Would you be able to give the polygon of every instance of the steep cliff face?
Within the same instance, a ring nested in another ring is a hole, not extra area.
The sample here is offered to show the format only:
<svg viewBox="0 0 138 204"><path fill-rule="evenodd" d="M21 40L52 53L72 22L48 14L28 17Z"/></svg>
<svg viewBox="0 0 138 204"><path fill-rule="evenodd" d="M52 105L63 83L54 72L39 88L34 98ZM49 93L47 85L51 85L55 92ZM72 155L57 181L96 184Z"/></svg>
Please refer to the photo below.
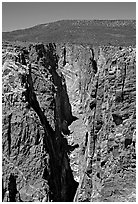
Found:
<svg viewBox="0 0 138 204"><path fill-rule="evenodd" d="M66 77L68 93L74 110L76 110L76 114L78 115L82 114L83 120L86 126L87 132L82 138L81 145L79 152L80 165L78 166L79 172L79 186L75 196L74 201L126 201L135 201L136 193L136 155L135 148L136 126L136 73L135 48L129 47L96 47L70 46L68 45L66 49L66 64L63 69L63 72ZM64 55L62 55L60 63L64 62Z"/></svg>
<svg viewBox="0 0 138 204"><path fill-rule="evenodd" d="M69 162L68 153L68 146L66 136L69 132L68 127L76 118L72 116L71 107L66 90L66 85L62 73L58 71L58 57L55 52L55 45L51 44L45 46L40 44L38 45L30 46L29 57L26 61L27 66L22 64L22 61L14 63L15 52L12 51L10 56L7 56L3 66L3 176L4 188L7 188L8 192L8 201L15 201L19 200L26 201L32 201L45 199L45 201L72 201L77 187L77 183L73 177ZM17 186L14 191L11 186ZM13 194L13 198L11 198L11 194Z"/></svg>
<svg viewBox="0 0 138 204"><path fill-rule="evenodd" d="M23 61L15 60L16 53L11 47L7 53L3 53L3 137L3 196L6 201L6 189L9 193L8 200L13 201L76 201L100 202L107 201L135 201L136 195L136 183L135 179L136 175L136 154L135 150L136 134L136 58L136 50L132 47L95 47L69 44L59 45L50 44L45 46L41 44L29 46L29 55L25 56L27 65L23 65Z"/></svg>

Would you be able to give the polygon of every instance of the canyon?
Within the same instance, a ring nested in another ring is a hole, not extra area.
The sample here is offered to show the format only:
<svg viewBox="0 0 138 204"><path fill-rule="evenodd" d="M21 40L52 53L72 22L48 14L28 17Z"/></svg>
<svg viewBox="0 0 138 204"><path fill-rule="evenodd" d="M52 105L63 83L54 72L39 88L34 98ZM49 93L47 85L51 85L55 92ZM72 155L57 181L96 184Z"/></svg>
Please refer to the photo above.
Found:
<svg viewBox="0 0 138 204"><path fill-rule="evenodd" d="M16 43L3 41L2 60L3 65L2 76L2 156L3 201L24 202L118 202L132 202L136 201L136 50L135 46L80 45L68 43L31 43L24 47Z"/></svg>

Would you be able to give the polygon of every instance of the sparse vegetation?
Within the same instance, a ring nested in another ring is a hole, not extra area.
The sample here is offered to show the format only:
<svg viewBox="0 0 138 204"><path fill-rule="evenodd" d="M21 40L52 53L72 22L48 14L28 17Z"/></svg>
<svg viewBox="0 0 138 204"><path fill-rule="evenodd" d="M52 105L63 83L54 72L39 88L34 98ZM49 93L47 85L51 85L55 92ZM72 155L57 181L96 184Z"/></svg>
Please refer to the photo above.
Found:
<svg viewBox="0 0 138 204"><path fill-rule="evenodd" d="M134 20L61 20L63 21L58 21L56 22L38 25L27 29L18 30L10 32L3 32L2 34L3 40L15 41L19 41L42 42L46 43L53 42L59 42L57 43L68 42L78 44L82 44L105 45L118 45L122 46L126 45L135 45L136 43L136 28L135 30L136 25L136 21Z"/></svg>

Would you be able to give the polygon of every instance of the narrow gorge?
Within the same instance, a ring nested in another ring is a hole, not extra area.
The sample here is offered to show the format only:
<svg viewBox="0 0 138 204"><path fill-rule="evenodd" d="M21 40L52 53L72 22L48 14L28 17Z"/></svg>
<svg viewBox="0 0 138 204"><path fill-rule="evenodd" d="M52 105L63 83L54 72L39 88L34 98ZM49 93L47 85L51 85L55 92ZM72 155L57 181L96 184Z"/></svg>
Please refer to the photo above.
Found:
<svg viewBox="0 0 138 204"><path fill-rule="evenodd" d="M134 202L136 199L136 92L136 48L131 46L126 47L120 46L99 46L67 44L53 44L55 43L43 44L39 43L31 44L25 47L4 42L3 44L2 99L2 126L3 124L2 143L3 159L2 163L3 175L2 174L3 184L2 189L4 202L69 202Z"/></svg>

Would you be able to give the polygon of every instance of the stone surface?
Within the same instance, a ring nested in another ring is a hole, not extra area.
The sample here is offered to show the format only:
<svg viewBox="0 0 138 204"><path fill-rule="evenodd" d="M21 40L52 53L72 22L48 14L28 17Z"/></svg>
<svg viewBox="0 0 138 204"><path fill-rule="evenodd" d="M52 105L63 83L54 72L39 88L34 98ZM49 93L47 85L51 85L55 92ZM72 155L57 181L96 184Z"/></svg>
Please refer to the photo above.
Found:
<svg viewBox="0 0 138 204"><path fill-rule="evenodd" d="M75 196L74 201L103 202L105 201L116 202L120 201L124 202L135 201L136 197L136 162L135 142L133 142L133 135L135 135L136 125L136 61L135 57L136 51L134 47L94 47L72 46L68 46L66 49L66 60L67 64L63 67L63 74L65 75L68 92L73 109L82 114L83 120L86 126L87 132L87 143L83 142L82 148L83 152L83 157L81 150L79 154L80 164L81 171L79 175L79 186ZM68 76L70 72L74 75L69 78ZM85 141L85 133L82 140ZM96 63L97 71L95 71L95 65Z"/></svg>
<svg viewBox="0 0 138 204"><path fill-rule="evenodd" d="M76 119L72 116L71 107L66 90L66 87L62 73L58 70L57 57L54 44L50 44L45 47L41 44L30 46L29 58L27 66L23 65L22 62L15 62L14 59L15 54L12 50L10 56L8 54L5 58L3 66L3 137L3 180L6 188L9 190L8 184L11 173L16 175L17 192L19 192L22 200L27 201L42 200L47 195L49 201L72 201L76 190L77 184L74 180L70 166L67 151L68 144L63 129L63 122L66 121L66 129ZM11 201L9 194L9 201Z"/></svg>
<svg viewBox="0 0 138 204"><path fill-rule="evenodd" d="M30 46L29 51L29 59L26 54L27 66L15 61L15 55L17 58L22 46L17 46L3 43L3 140L3 192L6 192L4 200L5 202L8 188L9 177L12 172L16 176L17 194L18 200L27 201L71 201L84 202L132 202L136 201L136 108L136 49L133 47L121 47L107 46L97 47L67 44L59 45L50 44L46 46L39 44ZM78 188L75 180L79 183Z"/></svg>

